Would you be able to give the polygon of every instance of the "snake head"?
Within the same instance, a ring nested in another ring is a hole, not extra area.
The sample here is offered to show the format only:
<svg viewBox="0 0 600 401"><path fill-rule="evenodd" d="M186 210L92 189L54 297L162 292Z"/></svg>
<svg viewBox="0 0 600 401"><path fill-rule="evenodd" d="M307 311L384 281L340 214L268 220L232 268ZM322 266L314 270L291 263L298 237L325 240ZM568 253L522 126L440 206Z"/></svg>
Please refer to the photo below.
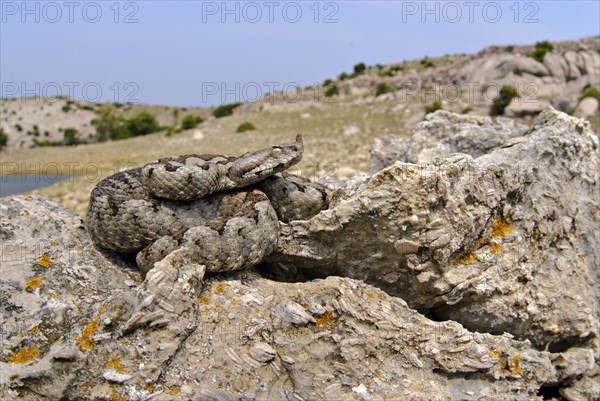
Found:
<svg viewBox="0 0 600 401"><path fill-rule="evenodd" d="M303 145L302 134L298 133L295 142L273 146L268 148L242 155L234 161L232 166L229 170L228 175L231 180L239 184L239 186L250 185L260 181L276 173L283 171L296 164L301 160L304 149Z"/></svg>

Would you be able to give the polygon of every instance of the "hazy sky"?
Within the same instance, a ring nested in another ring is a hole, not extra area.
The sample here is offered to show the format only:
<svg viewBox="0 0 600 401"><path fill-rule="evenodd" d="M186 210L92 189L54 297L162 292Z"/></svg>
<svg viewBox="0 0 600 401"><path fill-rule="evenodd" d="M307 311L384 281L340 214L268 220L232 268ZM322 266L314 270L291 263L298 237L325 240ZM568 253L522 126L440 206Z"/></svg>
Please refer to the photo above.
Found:
<svg viewBox="0 0 600 401"><path fill-rule="evenodd" d="M86 100L137 101L144 103L186 106L214 105L225 102L244 101L273 90L309 85L351 70L355 63L362 61L368 64L399 62L408 59L456 53L471 53L493 44L527 44L546 39L557 40L573 39L600 34L600 10L599 1L352 1L244 1L238 2L206 1L1 1L1 21L0 42L2 97L53 96L58 90L64 95Z"/></svg>

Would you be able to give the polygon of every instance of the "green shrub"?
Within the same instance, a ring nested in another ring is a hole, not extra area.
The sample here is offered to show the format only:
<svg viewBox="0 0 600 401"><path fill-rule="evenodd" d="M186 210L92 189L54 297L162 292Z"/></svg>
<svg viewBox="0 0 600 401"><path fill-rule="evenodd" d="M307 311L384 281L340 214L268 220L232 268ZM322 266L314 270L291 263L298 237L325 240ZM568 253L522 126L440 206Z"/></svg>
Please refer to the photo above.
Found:
<svg viewBox="0 0 600 401"><path fill-rule="evenodd" d="M323 86L327 86L331 84L332 83L334 82L330 79L326 79L325 81L324 79Z"/></svg>
<svg viewBox="0 0 600 401"><path fill-rule="evenodd" d="M228 116L233 114L233 110L241 105L243 103L232 103L230 104L226 104L218 106L213 112L213 116L217 118Z"/></svg>
<svg viewBox="0 0 600 401"><path fill-rule="evenodd" d="M360 62L354 66L354 74L358 75L364 73L366 69L366 66L364 62Z"/></svg>
<svg viewBox="0 0 600 401"><path fill-rule="evenodd" d="M376 67L379 71L380 70L384 68L384 65L383 65L379 63L375 65L375 69Z"/></svg>
<svg viewBox="0 0 600 401"><path fill-rule="evenodd" d="M431 60L426 56L425 58L421 60L420 64L427 68L435 67L435 65L433 61Z"/></svg>
<svg viewBox="0 0 600 401"><path fill-rule="evenodd" d="M589 87L582 92L582 93L579 98L579 100L581 100L588 97L592 97L598 100L599 106L599 111L600 109L600 92L597 88Z"/></svg>
<svg viewBox="0 0 600 401"><path fill-rule="evenodd" d="M394 91L392 87L386 83L380 83L377 85L376 96L378 96L384 94L393 92Z"/></svg>
<svg viewBox="0 0 600 401"><path fill-rule="evenodd" d="M339 91L337 85L335 84L333 84L326 89L324 93L325 97L330 97L339 95Z"/></svg>
<svg viewBox="0 0 600 401"><path fill-rule="evenodd" d="M540 42L536 42L534 51L529 56L533 58L542 63L546 54L546 53L551 52L554 48L554 46L548 41L544 41Z"/></svg>
<svg viewBox="0 0 600 401"><path fill-rule="evenodd" d="M349 76L347 73L343 72L338 76L338 78L341 82L342 81L350 77Z"/></svg>
<svg viewBox="0 0 600 401"><path fill-rule="evenodd" d="M382 71L379 71L378 74L381 77L391 77L395 76L395 72L392 70L386 70Z"/></svg>
<svg viewBox="0 0 600 401"><path fill-rule="evenodd" d="M462 109L461 113L464 114L466 114L473 110L471 107L464 107L466 108Z"/></svg>
<svg viewBox="0 0 600 401"><path fill-rule="evenodd" d="M0 151L3 150L4 147L6 147L8 141L8 137L7 135L1 127L0 130Z"/></svg>
<svg viewBox="0 0 600 401"><path fill-rule="evenodd" d="M20 132L23 130L22 126L19 124L15 124L15 126L14 126L17 131Z"/></svg>
<svg viewBox="0 0 600 401"><path fill-rule="evenodd" d="M507 85L503 85L499 92L499 96L494 99L492 106L492 115L500 115L504 114L504 110L510 103L514 98L520 97L518 91L514 87Z"/></svg>
<svg viewBox="0 0 600 401"><path fill-rule="evenodd" d="M97 117L90 122L96 129L96 138L99 142L103 142L109 139L114 139L118 137L122 126L123 120L122 116L116 114L116 107L114 104L106 103L97 108Z"/></svg>
<svg viewBox="0 0 600 401"><path fill-rule="evenodd" d="M40 136L39 127L37 125L33 125L33 127L31 131L27 131L27 135L34 136L34 137L38 137Z"/></svg>
<svg viewBox="0 0 600 401"><path fill-rule="evenodd" d="M568 82L573 81L578 79L578 77L576 76L572 76L570 75L566 77L566 81Z"/></svg>
<svg viewBox="0 0 600 401"><path fill-rule="evenodd" d="M141 136L149 134L160 130L160 126L153 115L147 112L141 112L133 117L124 121L121 131L119 139L130 137Z"/></svg>
<svg viewBox="0 0 600 401"><path fill-rule="evenodd" d="M442 102L440 101L436 101L429 105L425 105L425 111L427 114L432 113L443 108Z"/></svg>
<svg viewBox="0 0 600 401"><path fill-rule="evenodd" d="M252 123L248 122L245 122L238 126L236 132L240 133L248 131L255 130L256 128Z"/></svg>
<svg viewBox="0 0 600 401"><path fill-rule="evenodd" d="M79 143L79 141L77 137L78 133L77 129L73 128L65 128L63 132L63 144L67 146L70 146L75 145Z"/></svg>
<svg viewBox="0 0 600 401"><path fill-rule="evenodd" d="M406 66L405 65L401 65L397 64L396 65L392 65L390 68L391 71L395 72L402 71L406 70Z"/></svg>
<svg viewBox="0 0 600 401"><path fill-rule="evenodd" d="M184 130L195 128L196 126L204 121L201 117L192 115L186 115L182 121L181 125L181 129Z"/></svg>

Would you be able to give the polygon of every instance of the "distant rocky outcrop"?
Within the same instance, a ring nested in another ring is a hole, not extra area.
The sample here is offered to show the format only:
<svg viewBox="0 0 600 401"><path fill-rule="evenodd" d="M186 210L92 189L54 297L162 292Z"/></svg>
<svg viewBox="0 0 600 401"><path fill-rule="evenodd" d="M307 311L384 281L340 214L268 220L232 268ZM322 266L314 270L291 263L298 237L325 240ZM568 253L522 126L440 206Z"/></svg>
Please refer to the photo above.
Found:
<svg viewBox="0 0 600 401"><path fill-rule="evenodd" d="M378 145L372 153L372 173L338 186L333 205L309 220L284 223L277 250L257 269L204 278L205 266L182 264L176 250L155 265L146 276L134 268L134 261L103 252L92 244L78 216L40 197L16 197L0 200L2 352L0 359L0 397L4 400L205 400L261 399L272 400L373 400L388 399L541 400L545 399L588 400L600 398L598 233L599 225L598 177L600 154L598 137L586 122L547 107L530 128L504 119L458 115L438 110L416 128L411 138L384 138L393 153Z"/></svg>
<svg viewBox="0 0 600 401"><path fill-rule="evenodd" d="M335 81L340 95L339 100L325 99L325 88L305 88L292 94L288 93L271 94L258 101L246 104L236 109L236 113L266 108L277 108L287 103L314 102L319 98L321 102L348 101L363 103L394 103L398 106L394 111L410 108L411 103L428 104L438 100L446 108L460 111L468 108L473 114L488 114L494 100L502 86L509 85L516 88L521 96L512 101L505 111L505 116L522 118L538 115L548 104L564 112L573 112L578 106L583 91L588 87L600 89L600 36L571 41L553 42L553 50L548 52L540 62L531 56L535 49L535 45L492 46L472 55L447 56L436 59L426 59L432 66L424 68L423 63L411 62L399 64L394 69L390 66L372 67L364 74ZM384 82L394 91L376 96L376 87ZM598 110L588 106L580 117L598 116Z"/></svg>

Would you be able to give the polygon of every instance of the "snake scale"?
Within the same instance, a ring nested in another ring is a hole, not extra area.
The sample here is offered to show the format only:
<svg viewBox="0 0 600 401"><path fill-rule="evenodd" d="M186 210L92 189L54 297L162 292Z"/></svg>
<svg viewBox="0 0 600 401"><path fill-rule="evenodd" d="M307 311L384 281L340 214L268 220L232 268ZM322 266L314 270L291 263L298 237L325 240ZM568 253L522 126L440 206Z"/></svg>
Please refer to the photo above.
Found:
<svg viewBox="0 0 600 401"><path fill-rule="evenodd" d="M295 142L271 147L235 157L216 155L188 155L161 159L148 163L143 167L119 172L100 181L92 191L86 219L86 228L94 242L101 247L121 253L137 253L136 261L140 269L147 272L159 261L175 250L186 249L188 259L205 267L208 272L231 271L255 265L276 248L279 232L279 222L307 219L326 208L329 196L326 188L303 177L283 173L301 160L304 149L301 134Z"/></svg>

